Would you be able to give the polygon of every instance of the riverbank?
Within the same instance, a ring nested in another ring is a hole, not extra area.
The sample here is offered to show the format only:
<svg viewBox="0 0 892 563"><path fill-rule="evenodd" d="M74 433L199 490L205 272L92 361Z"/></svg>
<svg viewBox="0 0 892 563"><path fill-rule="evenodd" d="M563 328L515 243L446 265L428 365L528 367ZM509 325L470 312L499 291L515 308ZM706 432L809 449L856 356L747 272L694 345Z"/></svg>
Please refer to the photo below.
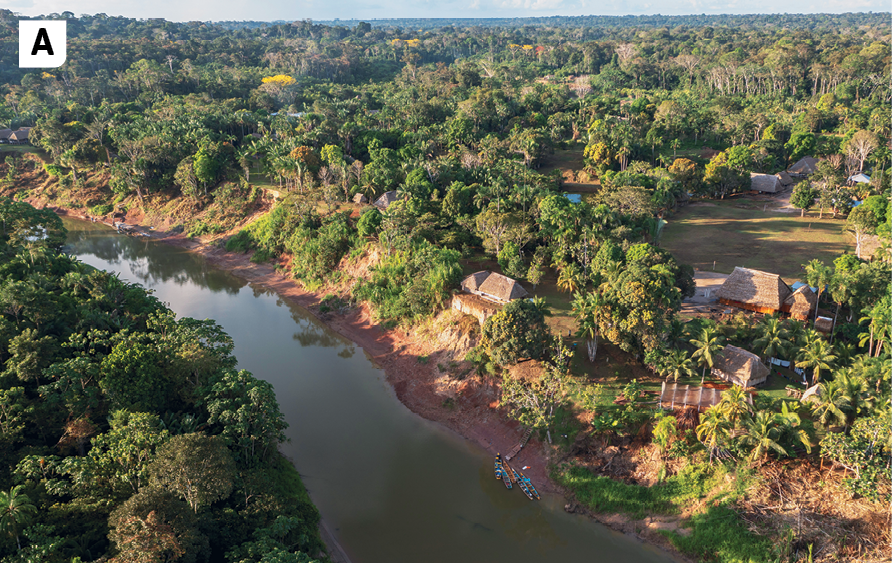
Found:
<svg viewBox="0 0 892 563"><path fill-rule="evenodd" d="M318 305L325 291L308 292L288 277L277 272L274 265L252 263L249 256L226 252L217 245L190 239L178 233L156 232L146 227L134 226L135 232L154 240L202 255L212 264L237 276L253 285L267 289L308 311L332 329L359 345L377 366L382 368L398 399L417 415L439 423L492 453L509 451L522 436L522 428L498 409L499 388L490 380L474 376L444 384L444 377L437 366L439 355L450 352L442 342L453 340L449 335L431 339L431 326L417 327L409 331L385 330L373 321L368 306L350 308L345 314L321 312ZM554 484L547 473L551 447L533 439L513 461L520 467L529 466L525 471L542 491L566 495L562 488ZM609 527L660 547L681 560L685 560L660 534L651 534L619 516L587 514ZM57 210L60 214L90 220L81 214Z"/></svg>

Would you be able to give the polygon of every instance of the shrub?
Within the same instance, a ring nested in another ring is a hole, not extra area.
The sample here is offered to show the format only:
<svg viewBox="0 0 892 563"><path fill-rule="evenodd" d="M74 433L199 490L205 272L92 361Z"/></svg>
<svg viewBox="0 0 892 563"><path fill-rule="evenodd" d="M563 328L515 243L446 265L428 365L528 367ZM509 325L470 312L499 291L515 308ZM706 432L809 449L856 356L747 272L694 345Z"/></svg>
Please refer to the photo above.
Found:
<svg viewBox="0 0 892 563"><path fill-rule="evenodd" d="M100 204L90 208L91 215L98 216L104 216L110 214L114 209L112 205L108 204Z"/></svg>
<svg viewBox="0 0 892 563"><path fill-rule="evenodd" d="M454 250L438 248L426 241L412 241L406 237L393 242L394 251L383 260L372 272L369 280L361 280L354 288L354 297L373 303L376 307L376 315L383 320L402 320L422 318L431 314L451 295L451 290L458 282L461 276L460 253Z"/></svg>

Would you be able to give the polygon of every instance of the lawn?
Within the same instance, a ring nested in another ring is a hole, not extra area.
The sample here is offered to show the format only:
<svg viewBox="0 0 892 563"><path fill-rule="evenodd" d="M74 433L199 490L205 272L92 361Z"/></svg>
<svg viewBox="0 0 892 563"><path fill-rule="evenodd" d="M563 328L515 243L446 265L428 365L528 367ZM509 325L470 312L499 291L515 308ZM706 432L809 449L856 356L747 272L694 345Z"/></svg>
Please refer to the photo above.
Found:
<svg viewBox="0 0 892 563"><path fill-rule="evenodd" d="M724 273L731 273L736 265L776 273L787 279L799 279L802 274L802 265L816 258L828 264L845 251L854 251L853 237L843 231L844 222L839 219L808 217L801 218L797 215L769 210L763 211L763 203L747 200L733 200L720 202L696 203L681 209L669 219L661 240L661 246L671 252L680 262L693 265L695 269L709 271L713 270Z"/></svg>

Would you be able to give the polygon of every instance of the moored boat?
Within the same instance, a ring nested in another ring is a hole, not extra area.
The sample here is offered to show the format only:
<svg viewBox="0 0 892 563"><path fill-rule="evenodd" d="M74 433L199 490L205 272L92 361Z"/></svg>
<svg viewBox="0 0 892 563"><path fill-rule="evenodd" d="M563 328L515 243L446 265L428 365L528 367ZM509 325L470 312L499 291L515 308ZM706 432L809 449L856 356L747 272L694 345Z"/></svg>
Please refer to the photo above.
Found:
<svg viewBox="0 0 892 563"><path fill-rule="evenodd" d="M519 483L524 491L531 500L540 500L540 495L531 482L532 481L521 472L520 471L520 478Z"/></svg>
<svg viewBox="0 0 892 563"><path fill-rule="evenodd" d="M528 484L530 480L524 478L523 474L519 472L512 467L506 466L508 470L513 476L514 481L516 482L524 493L530 500L534 499L533 493L530 490Z"/></svg>
<svg viewBox="0 0 892 563"><path fill-rule="evenodd" d="M512 489L513 487L510 474L505 468L503 463L501 454L497 454L495 460L494 467L497 479L502 479L503 482L508 489Z"/></svg>

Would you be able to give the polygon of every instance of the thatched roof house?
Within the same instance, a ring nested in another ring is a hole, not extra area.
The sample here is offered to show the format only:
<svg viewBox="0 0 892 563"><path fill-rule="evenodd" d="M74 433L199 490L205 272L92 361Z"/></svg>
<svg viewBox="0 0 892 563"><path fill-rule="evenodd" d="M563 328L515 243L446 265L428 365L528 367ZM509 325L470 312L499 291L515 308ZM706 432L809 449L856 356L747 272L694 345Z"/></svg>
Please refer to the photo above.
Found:
<svg viewBox="0 0 892 563"><path fill-rule="evenodd" d="M794 318L801 320L807 320L817 305L818 298L808 285L801 285L786 298L781 309L784 312L788 313Z"/></svg>
<svg viewBox="0 0 892 563"><path fill-rule="evenodd" d="M752 353L732 345L724 346L721 353L716 359L711 373L717 377L743 387L748 387L761 384L767 380L769 369L760 361L759 357Z"/></svg>
<svg viewBox="0 0 892 563"><path fill-rule="evenodd" d="M389 205L397 200L397 191L388 191L383 194L375 201L373 205L381 209L386 209Z"/></svg>
<svg viewBox="0 0 892 563"><path fill-rule="evenodd" d="M13 130L6 128L8 129L0 129L0 142L8 142L8 140L10 136L13 132Z"/></svg>
<svg viewBox="0 0 892 563"><path fill-rule="evenodd" d="M795 182L793 178L785 171L781 171L775 175L778 179L783 187L786 187L794 184Z"/></svg>
<svg viewBox="0 0 892 563"><path fill-rule="evenodd" d="M352 201L357 204L365 204L369 202L368 197L361 193L356 193L353 198Z"/></svg>
<svg viewBox="0 0 892 563"><path fill-rule="evenodd" d="M756 191L768 193L776 193L782 190L782 186L780 181L776 176L768 174L750 173L751 179L751 189Z"/></svg>
<svg viewBox="0 0 892 563"><path fill-rule="evenodd" d="M486 271L481 271L470 275L462 281L461 286L462 290L468 293L474 294L490 300L502 303L506 303L512 300L525 297L529 294L519 283L512 279L497 273Z"/></svg>
<svg viewBox="0 0 892 563"><path fill-rule="evenodd" d="M832 330L833 324L833 320L828 317L819 316L815 321L814 325L814 329L819 332L827 333L829 334Z"/></svg>
<svg viewBox="0 0 892 563"><path fill-rule="evenodd" d="M27 143L29 135L30 127L23 127L11 133L8 138L9 142L14 144L18 144Z"/></svg>
<svg viewBox="0 0 892 563"><path fill-rule="evenodd" d="M716 293L716 296L721 303L740 308L763 313L773 313L781 310L786 299L791 295L792 291L779 275L746 268L736 267Z"/></svg>
<svg viewBox="0 0 892 563"><path fill-rule="evenodd" d="M719 389L663 382L660 398L660 407L673 409L691 406L697 407L700 410L704 410L717 404L721 401L723 390ZM747 393L747 401L752 404L752 397Z"/></svg>
<svg viewBox="0 0 892 563"><path fill-rule="evenodd" d="M818 160L812 157L806 156L788 168L787 171L791 176L798 177L804 177L814 173L817 171Z"/></svg>

